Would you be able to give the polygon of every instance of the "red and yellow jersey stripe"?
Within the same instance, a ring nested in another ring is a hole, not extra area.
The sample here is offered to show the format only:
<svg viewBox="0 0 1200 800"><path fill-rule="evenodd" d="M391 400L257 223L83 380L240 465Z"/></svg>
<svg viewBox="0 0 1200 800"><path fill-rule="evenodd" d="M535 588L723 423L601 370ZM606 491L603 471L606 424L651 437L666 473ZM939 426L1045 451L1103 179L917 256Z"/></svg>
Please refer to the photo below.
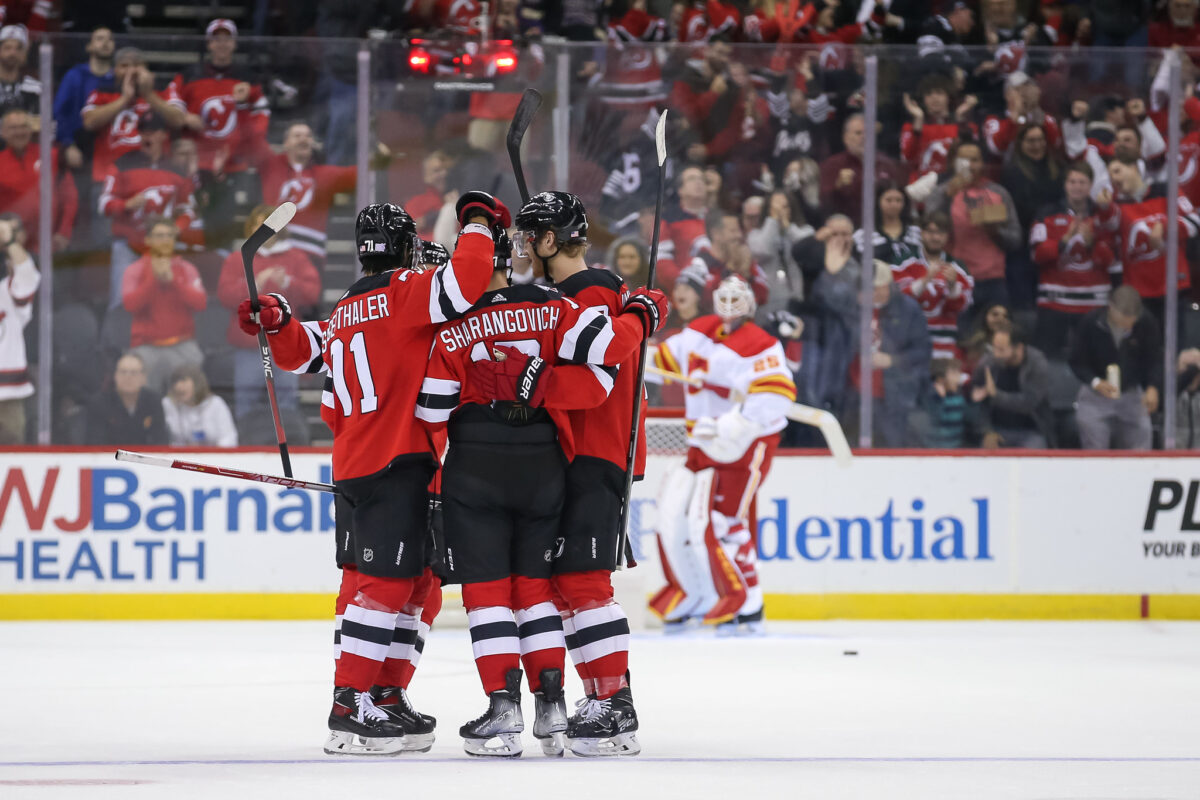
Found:
<svg viewBox="0 0 1200 800"><path fill-rule="evenodd" d="M658 345L654 351L654 366L660 369L676 373L683 374L682 370L665 342Z"/></svg>
<svg viewBox="0 0 1200 800"><path fill-rule="evenodd" d="M794 403L796 399L796 387L793 380L783 375L774 374L766 376L753 380L748 387L748 394L761 393L775 393L786 397Z"/></svg>

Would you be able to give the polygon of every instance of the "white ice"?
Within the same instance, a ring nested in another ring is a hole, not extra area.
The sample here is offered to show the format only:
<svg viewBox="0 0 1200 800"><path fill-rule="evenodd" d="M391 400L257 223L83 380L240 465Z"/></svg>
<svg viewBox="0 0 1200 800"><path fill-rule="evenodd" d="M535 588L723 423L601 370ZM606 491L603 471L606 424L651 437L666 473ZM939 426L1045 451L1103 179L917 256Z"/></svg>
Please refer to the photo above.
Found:
<svg viewBox="0 0 1200 800"><path fill-rule="evenodd" d="M767 638L725 641L698 634L670 640L650 631L633 636L631 661L644 755L621 760L545 759L527 733L525 758L505 764L466 757L456 728L484 708L465 630L435 631L410 694L420 709L439 717L438 742L428 755L375 759L327 758L321 751L330 693L331 626L308 622L0 623L0 677L5 709L0 727L0 798L318 798L547 798L617 800L683 798L1200 798L1200 623L773 623Z"/></svg>

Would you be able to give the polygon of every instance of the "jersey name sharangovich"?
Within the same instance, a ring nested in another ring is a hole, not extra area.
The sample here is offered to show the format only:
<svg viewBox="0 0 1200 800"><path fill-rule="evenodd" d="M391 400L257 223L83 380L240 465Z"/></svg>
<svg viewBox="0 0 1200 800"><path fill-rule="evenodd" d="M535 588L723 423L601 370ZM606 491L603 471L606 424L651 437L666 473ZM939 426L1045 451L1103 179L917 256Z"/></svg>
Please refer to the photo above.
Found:
<svg viewBox="0 0 1200 800"><path fill-rule="evenodd" d="M488 227L471 223L463 228L451 260L438 269L424 272L402 269L361 277L341 298L327 320L301 323L293 320L268 338L276 364L292 372L327 373L322 399L322 417L334 434L333 473L337 481L376 474L399 456L432 458L435 450L432 434L413 415L438 326L466 312L483 293L492 275L493 239Z"/></svg>
<svg viewBox="0 0 1200 800"><path fill-rule="evenodd" d="M796 388L779 341L752 322L745 322L731 333L727 333L723 321L716 314L697 318L689 326L658 345L654 352L654 364L658 368L702 379L711 384L735 390L746 396L741 411L742 415L760 425L765 436L785 428L787 410L796 399ZM696 444L689 437L695 421L703 417L717 418L736 405L727 394L688 385L685 398L686 422L690 444Z"/></svg>

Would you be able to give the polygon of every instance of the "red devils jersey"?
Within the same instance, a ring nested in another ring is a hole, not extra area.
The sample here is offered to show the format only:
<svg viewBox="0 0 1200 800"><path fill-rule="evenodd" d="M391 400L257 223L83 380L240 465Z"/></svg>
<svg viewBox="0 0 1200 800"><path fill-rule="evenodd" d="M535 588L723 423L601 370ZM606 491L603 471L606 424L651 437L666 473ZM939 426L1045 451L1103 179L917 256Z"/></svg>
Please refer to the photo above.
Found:
<svg viewBox="0 0 1200 800"><path fill-rule="evenodd" d="M1167 200L1163 186L1156 184L1149 187L1141 199L1113 203L1097 214L1102 229L1115 236L1116 244L1115 254L1124 273L1124 283L1133 286L1143 298L1161 298L1166 294L1166 250ZM1178 258L1178 286L1183 289L1190 286L1189 269L1186 258L1184 242L1200 233L1200 218L1187 198L1181 195L1177 198L1180 247ZM1151 240L1154 228L1159 225L1164 229L1161 243L1156 243Z"/></svg>
<svg viewBox="0 0 1200 800"><path fill-rule="evenodd" d="M900 142L901 157L910 167L910 179L914 180L930 172L941 173L945 171L949 152L954 142L959 138L960 126L956 121L938 124L925 122L920 132L914 130L912 123L905 123L902 128ZM973 135L978 135L974 125L969 125Z"/></svg>
<svg viewBox="0 0 1200 800"><path fill-rule="evenodd" d="M932 269L923 247L916 256L893 268L893 275L897 286L901 291L917 300L925 314L932 344L933 358L955 358L962 357L957 345L957 330L958 318L962 311L971 304L974 285L974 280L961 263L944 253L940 254L940 262L952 265L956 278L952 284L939 273L935 278L927 279ZM919 292L917 284L920 280L924 282Z"/></svg>
<svg viewBox="0 0 1200 800"><path fill-rule="evenodd" d="M560 442L568 459L574 456L571 422L564 410L592 408L603 402L611 392L619 363L641 342L641 322L627 315L610 319L603 308L586 308L552 289L530 284L486 292L483 299L458 320L445 324L438 332L415 415L429 425L444 426L456 408L465 404L490 404L493 399L471 384L467 367L473 361L491 359L494 347L508 347L561 364L549 373L544 405L559 430Z"/></svg>
<svg viewBox="0 0 1200 800"><path fill-rule="evenodd" d="M112 218L112 232L114 237L125 238L132 249L139 253L145 253L145 222L159 216L174 220L180 232L180 241L192 245L204 245L203 229L197 226L197 217L194 205L192 181L171 170L164 162L152 162L144 152L138 151L121 157L106 176L99 203L100 212ZM145 202L137 209L129 209L126 204L139 194L145 196Z"/></svg>
<svg viewBox="0 0 1200 800"><path fill-rule="evenodd" d="M141 148L141 139L138 129L138 118L152 110L150 103L138 96L134 102L121 110L111 121L108 126L95 132L93 158L93 180L98 183L103 181L113 163L121 156ZM96 90L90 94L81 113L106 105L121 98L120 92ZM185 107L172 83L159 96L162 100L180 108Z"/></svg>
<svg viewBox="0 0 1200 800"><path fill-rule="evenodd" d="M43 32L48 30L48 20L54 16L53 4L52 0L6 0L0 3L0 25L10 25L23 24L32 32Z"/></svg>
<svg viewBox="0 0 1200 800"><path fill-rule="evenodd" d="M214 153L225 147L231 157L224 168L226 172L243 171L247 165L238 155L242 150L243 141L261 140L265 142L270 113L266 97L252 76L234 68L219 68L207 62L193 66L186 74L176 74L173 83L177 94L185 104L189 113L195 114L203 120L205 129L196 136L200 169L211 170ZM236 85L244 82L250 84L250 92L245 102L239 104L234 99L233 90Z"/></svg>
<svg viewBox="0 0 1200 800"><path fill-rule="evenodd" d="M464 35L477 35L478 31L473 25L473 21L479 17L482 11L480 4L474 0L436 0L434 15L439 28L447 29L451 32Z"/></svg>
<svg viewBox="0 0 1200 800"><path fill-rule="evenodd" d="M289 200L297 205L297 214L288 228L293 245L308 252L319 265L325 258L329 211L336 194L353 191L356 185L356 170L355 166L293 165L285 154L274 154L264 146L258 152L257 162L262 188L263 202L274 206Z"/></svg>
<svg viewBox="0 0 1200 800"><path fill-rule="evenodd" d="M993 156L1002 157L1006 155L1022 125L1032 121L1023 117L1015 119L1009 116L990 116L985 120L983 133L988 150ZM1063 141L1059 126L1055 118L1045 113L1042 123L1049 147L1056 151L1062 152Z"/></svg>
<svg viewBox="0 0 1200 800"><path fill-rule="evenodd" d="M1109 270L1114 264L1113 250L1097 225L1089 218L1080 219L1064 200L1044 210L1042 216L1030 229L1030 244L1033 259L1039 269L1038 306L1066 313L1082 314L1107 304L1111 288ZM1076 219L1093 226L1093 241L1089 246L1082 231L1077 229L1067 236Z"/></svg>
<svg viewBox="0 0 1200 800"><path fill-rule="evenodd" d="M40 175L41 165L40 148L35 145L26 147L23 153L18 154L12 147L0 151L0 213L11 212L18 214L30 238L26 246L32 253L37 251L37 227L40 209ZM52 169L54 233L70 238L78 209L78 194L73 177L67 172L58 168L59 160L58 145L52 148Z"/></svg>
<svg viewBox="0 0 1200 800"><path fill-rule="evenodd" d="M632 423L632 405L636 392L642 392L641 387L635 387L638 362L637 348L620 362L617 379L608 399L598 407L584 411L569 411L576 456L598 458L609 462L622 470L626 470L629 442L628 437ZM556 288L582 305L606 309L609 315L615 317L621 312L628 291L619 276L602 269L586 269L559 282ZM638 436L638 449L635 461L635 475L642 475L645 463L644 412Z"/></svg>
<svg viewBox="0 0 1200 800"><path fill-rule="evenodd" d="M427 273L403 269L360 278L337 303L327 321L300 323L294 319L269 338L273 356L281 368L296 372L324 372L328 375L322 398L322 418L334 433L333 473L339 481L376 474L397 458L433 460L434 442L431 432L419 423L413 414L438 326L467 311L482 294L492 274L493 241L490 229L476 223L464 227L449 263Z"/></svg>

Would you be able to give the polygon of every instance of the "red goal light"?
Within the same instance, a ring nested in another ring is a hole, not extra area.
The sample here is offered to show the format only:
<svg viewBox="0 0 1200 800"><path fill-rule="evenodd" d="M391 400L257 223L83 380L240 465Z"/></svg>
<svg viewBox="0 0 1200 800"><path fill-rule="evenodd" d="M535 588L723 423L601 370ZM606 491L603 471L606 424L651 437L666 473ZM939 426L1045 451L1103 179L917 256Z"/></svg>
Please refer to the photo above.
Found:
<svg viewBox="0 0 1200 800"><path fill-rule="evenodd" d="M418 48L411 51L408 59L410 68L417 72L424 73L428 73L431 67L432 61L430 54L423 49Z"/></svg>

